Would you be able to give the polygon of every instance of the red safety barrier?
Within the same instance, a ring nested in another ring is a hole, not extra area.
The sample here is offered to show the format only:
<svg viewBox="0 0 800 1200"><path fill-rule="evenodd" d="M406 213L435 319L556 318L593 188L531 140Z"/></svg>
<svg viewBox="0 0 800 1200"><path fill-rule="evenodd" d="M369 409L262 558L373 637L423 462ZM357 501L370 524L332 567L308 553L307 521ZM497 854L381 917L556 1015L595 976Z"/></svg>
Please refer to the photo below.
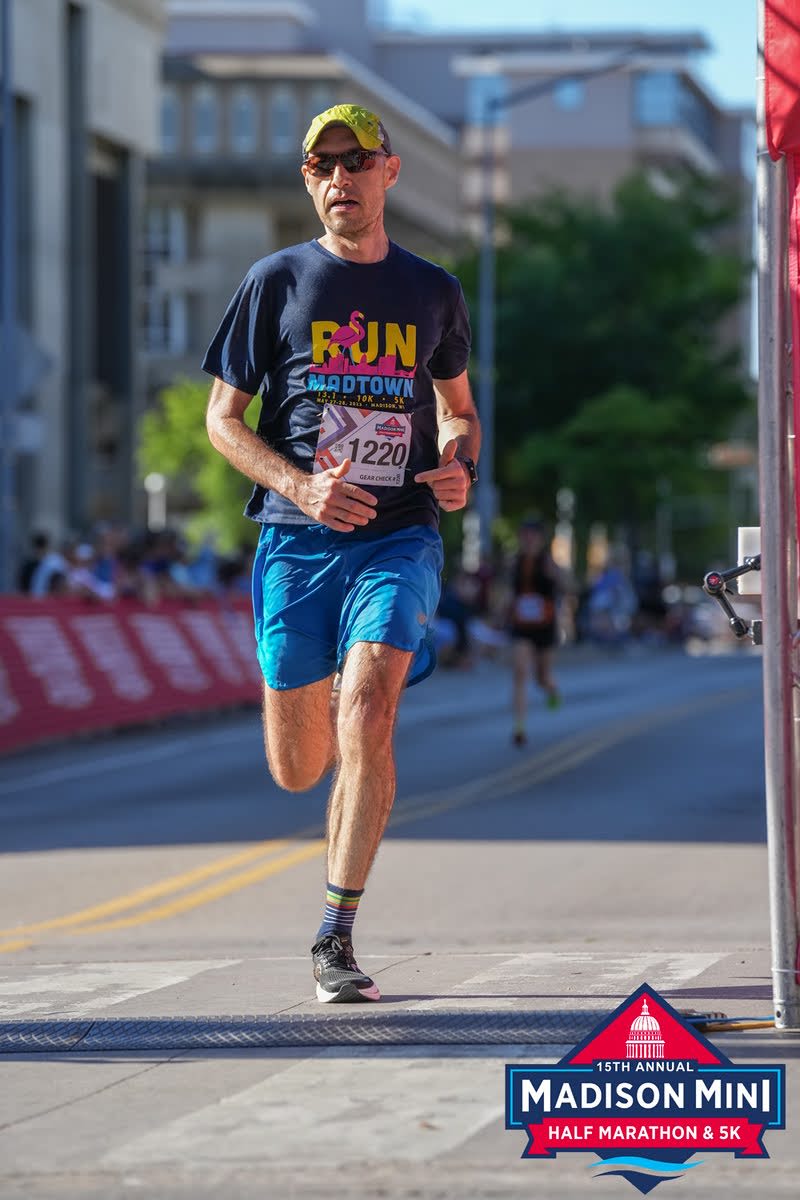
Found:
<svg viewBox="0 0 800 1200"><path fill-rule="evenodd" d="M192 602L169 600L150 607L131 600L107 603L61 598L53 600L0 597L0 752L75 734L124 726L175 714L259 701L263 687L256 657L250 604L246 599Z"/></svg>

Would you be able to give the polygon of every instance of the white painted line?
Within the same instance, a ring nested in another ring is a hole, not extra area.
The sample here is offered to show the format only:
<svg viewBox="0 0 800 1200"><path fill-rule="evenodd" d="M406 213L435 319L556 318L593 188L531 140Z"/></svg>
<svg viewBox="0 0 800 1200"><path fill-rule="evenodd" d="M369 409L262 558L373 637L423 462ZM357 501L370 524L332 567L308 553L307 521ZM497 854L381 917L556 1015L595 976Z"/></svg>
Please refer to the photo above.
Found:
<svg viewBox="0 0 800 1200"><path fill-rule="evenodd" d="M351 1166L362 1180L365 1157L400 1163L425 1163L460 1147L491 1122L502 1122L504 1067L510 1048L496 1046L490 1058L468 1054L432 1060L429 1047L417 1055L410 1050L399 1057L387 1047L353 1047L344 1058L339 1049L323 1050L249 1087L137 1137L106 1154L99 1164L104 1167L146 1169L156 1164L192 1164L193 1168L214 1163L288 1165L307 1161L311 1145L315 1162L323 1163L326 1172ZM529 1061L532 1048L520 1059L520 1047L513 1047L513 1061Z"/></svg>
<svg viewBox="0 0 800 1200"><path fill-rule="evenodd" d="M22 978L18 967L10 978L0 978L0 1017L11 1018L30 1015L69 1018L80 1017L139 996L183 983L207 971L237 965L239 959L198 961L90 963L67 965L55 970L52 966L32 967Z"/></svg>
<svg viewBox="0 0 800 1200"><path fill-rule="evenodd" d="M643 981L658 989L681 987L719 962L724 955L717 953L690 952L677 954L648 952L615 955L600 951L539 951L510 956L454 986L446 997L418 1002L414 1011L434 1011L450 1007L453 999L488 990L492 995L482 1002L479 998L470 999L470 1007L498 1009L515 1007L518 996L535 991L538 996L546 995L548 989L557 986L562 993L566 984L575 989L576 996L602 995L610 991L631 991Z"/></svg>

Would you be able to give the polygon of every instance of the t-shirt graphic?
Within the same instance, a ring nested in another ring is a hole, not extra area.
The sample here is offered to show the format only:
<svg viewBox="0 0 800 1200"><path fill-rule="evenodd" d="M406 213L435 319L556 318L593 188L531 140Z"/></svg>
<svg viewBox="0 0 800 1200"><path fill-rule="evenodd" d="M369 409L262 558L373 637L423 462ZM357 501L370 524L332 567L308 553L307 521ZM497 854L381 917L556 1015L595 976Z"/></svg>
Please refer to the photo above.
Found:
<svg viewBox="0 0 800 1200"><path fill-rule="evenodd" d="M318 473L349 457L348 479L371 491L377 499L376 518L347 537L370 536L415 524L438 525L438 505L429 486L413 482L415 475L438 465L435 381L455 378L466 369L470 346L469 320L460 283L444 269L391 243L386 258L374 264L343 260L314 241L284 249L255 263L236 292L206 354L202 367L237 389L262 397L257 433L272 448L303 472ZM313 524L312 519L285 497L256 484L245 512L256 521L285 524Z"/></svg>
<svg viewBox="0 0 800 1200"><path fill-rule="evenodd" d="M377 354L380 335L377 322L365 322L364 311L352 310L348 324L336 326L327 337L328 322L317 321L312 324L312 351L314 362L308 378L309 389L324 403L314 461L314 472L320 472L337 466L347 458L351 463L345 478L361 486L403 487L412 442L412 418L405 401L414 401L416 327L412 325L402 331L396 323L386 323L383 333L383 344L391 353Z"/></svg>

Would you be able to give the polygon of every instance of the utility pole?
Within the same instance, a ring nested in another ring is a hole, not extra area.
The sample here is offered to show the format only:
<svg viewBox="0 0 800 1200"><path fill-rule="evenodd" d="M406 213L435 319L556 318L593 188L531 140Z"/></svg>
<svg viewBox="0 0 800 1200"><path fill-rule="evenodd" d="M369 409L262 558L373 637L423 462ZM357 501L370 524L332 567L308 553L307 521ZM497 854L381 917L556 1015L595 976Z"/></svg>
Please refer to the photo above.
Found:
<svg viewBox="0 0 800 1200"><path fill-rule="evenodd" d="M12 0L0 0L0 36L2 43L0 54L0 112L2 116L2 139L0 153L0 252L3 256L0 274L0 587L0 593L7 593L14 588L14 560L16 548L15 494L16 410L18 400L17 323L17 268L16 173L15 122L12 70Z"/></svg>
<svg viewBox="0 0 800 1200"><path fill-rule="evenodd" d="M526 85L506 96L487 96L483 104L482 123L482 217L478 290L478 409L482 431L482 447L478 482L476 486L476 506L479 524L478 537L481 559L489 561L492 547L491 530L496 511L495 454L495 323L496 259L496 214L494 193L496 132L498 115L521 103L550 94L565 80L581 82L613 73L625 67L641 49L638 43L631 43L619 54L595 68L554 73L545 80Z"/></svg>

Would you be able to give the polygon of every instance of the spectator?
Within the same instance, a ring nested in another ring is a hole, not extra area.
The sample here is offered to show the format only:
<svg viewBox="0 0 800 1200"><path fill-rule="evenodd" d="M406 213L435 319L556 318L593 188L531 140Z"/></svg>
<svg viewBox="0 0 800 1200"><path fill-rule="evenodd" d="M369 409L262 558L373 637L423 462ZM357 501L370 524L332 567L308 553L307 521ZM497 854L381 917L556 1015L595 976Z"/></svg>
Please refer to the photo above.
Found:
<svg viewBox="0 0 800 1200"><path fill-rule="evenodd" d="M66 566L66 582L68 594L80 597L105 600L112 600L115 596L114 584L104 582L95 575L95 549L90 543L74 543L67 549Z"/></svg>
<svg viewBox="0 0 800 1200"><path fill-rule="evenodd" d="M21 565L18 574L18 591L28 594L31 592L31 585L35 572L48 552L50 544L50 536L42 531L32 534L30 552Z"/></svg>
<svg viewBox="0 0 800 1200"><path fill-rule="evenodd" d="M41 558L38 564L31 573L29 587L30 596L43 597L61 591L66 578L68 566L66 558L60 552L49 549L49 538Z"/></svg>

